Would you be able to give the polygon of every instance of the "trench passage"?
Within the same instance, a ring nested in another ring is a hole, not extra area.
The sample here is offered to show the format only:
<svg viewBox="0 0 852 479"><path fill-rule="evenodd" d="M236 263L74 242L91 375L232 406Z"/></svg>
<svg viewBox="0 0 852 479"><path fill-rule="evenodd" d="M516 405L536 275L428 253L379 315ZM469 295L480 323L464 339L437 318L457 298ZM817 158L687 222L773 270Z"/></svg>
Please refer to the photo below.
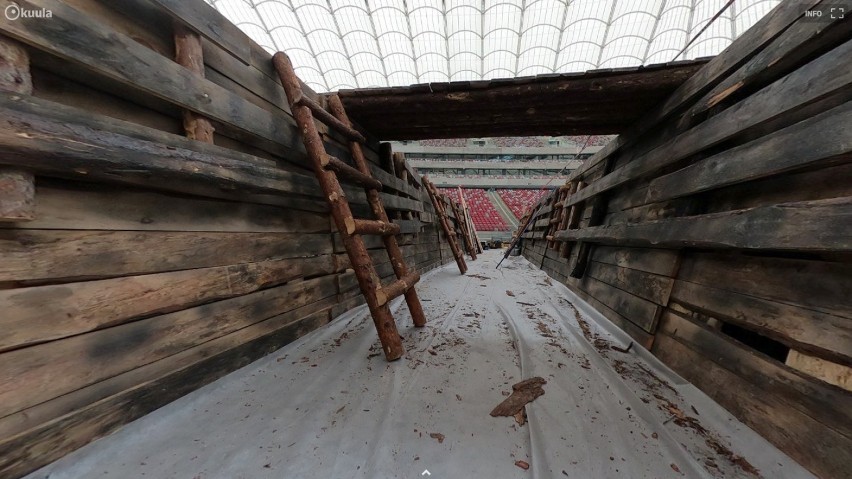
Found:
<svg viewBox="0 0 852 479"><path fill-rule="evenodd" d="M509 257L499 271L494 269L503 252L491 250L469 263L470 271L462 277L453 262L426 275L417 287L429 322L424 329L414 329L401 298L391 304L407 349L403 360L385 363L368 311L362 306L270 355L184 397L32 474L31 477L278 478L418 478L428 468L432 478L751 477L807 477L811 475L696 389L666 369L646 351L634 345L627 354L611 348L628 346L628 337L522 257ZM536 375L546 379L545 393L527 406L528 423L520 427L512 417L490 417L489 412L503 400L513 384Z"/></svg>

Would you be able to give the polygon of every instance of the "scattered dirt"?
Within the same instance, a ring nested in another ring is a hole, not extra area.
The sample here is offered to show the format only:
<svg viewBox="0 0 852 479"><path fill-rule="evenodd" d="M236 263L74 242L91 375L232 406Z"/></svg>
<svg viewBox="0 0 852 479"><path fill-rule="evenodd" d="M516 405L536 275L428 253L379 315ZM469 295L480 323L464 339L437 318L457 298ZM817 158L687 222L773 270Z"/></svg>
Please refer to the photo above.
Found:
<svg viewBox="0 0 852 479"><path fill-rule="evenodd" d="M516 460L514 464L518 467L524 470L528 470L530 466L530 464L525 461L520 460Z"/></svg>
<svg viewBox="0 0 852 479"><path fill-rule="evenodd" d="M508 290L506 290L506 294L511 297L514 297L515 295L512 291Z"/></svg>
<svg viewBox="0 0 852 479"><path fill-rule="evenodd" d="M481 280L485 280L492 279L492 278L486 276L475 274L469 274L466 276L471 277L473 277Z"/></svg>
<svg viewBox="0 0 852 479"><path fill-rule="evenodd" d="M670 466L672 469L673 470L678 473L682 473L681 472L677 465L673 463L671 463Z"/></svg>
<svg viewBox="0 0 852 479"><path fill-rule="evenodd" d="M534 377L517 383L512 386L513 391L511 395L492 410L490 414L492 417L505 416L514 416L523 410L525 405L544 394L542 386L548 382L540 377Z"/></svg>
<svg viewBox="0 0 852 479"><path fill-rule="evenodd" d="M437 433L430 433L429 436L434 439L436 439L439 443L443 443L445 437L443 434Z"/></svg>

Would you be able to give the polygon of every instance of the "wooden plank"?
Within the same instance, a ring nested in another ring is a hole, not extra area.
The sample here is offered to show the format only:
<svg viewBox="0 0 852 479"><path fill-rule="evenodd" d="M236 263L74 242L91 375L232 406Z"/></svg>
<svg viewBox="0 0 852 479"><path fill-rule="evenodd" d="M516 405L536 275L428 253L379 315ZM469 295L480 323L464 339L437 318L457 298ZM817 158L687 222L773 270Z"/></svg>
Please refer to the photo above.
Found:
<svg viewBox="0 0 852 479"><path fill-rule="evenodd" d="M21 8L41 9L46 7L53 15L49 23L34 18L4 23L1 28L4 33L22 42L78 64L130 88L136 89L210 118L224 125L228 125L243 134L276 144L280 152L293 161L305 158L304 148L299 146L299 140L294 121L291 116L262 109L224 88L196 75L172 61L117 32L112 31L71 7L55 0L21 0Z"/></svg>
<svg viewBox="0 0 852 479"><path fill-rule="evenodd" d="M0 281L30 281L35 280L100 278L198 268L331 253L332 247L329 234L309 235L294 233L270 233L140 232L84 230L0 230Z"/></svg>
<svg viewBox="0 0 852 479"><path fill-rule="evenodd" d="M229 333L337 293L332 275L311 280L290 282L284 285L233 298L63 339L2 353L0 364L0 378L8 387L0 391L0 417L4 416L187 349L201 342L223 336Z"/></svg>
<svg viewBox="0 0 852 479"><path fill-rule="evenodd" d="M596 243L680 247L700 247L810 251L814 252L827 251L839 252L852 250L852 236L846 227L852 216L852 197L780 204L712 214L675 218L636 224L622 224L561 231L554 235L561 240L582 240Z"/></svg>
<svg viewBox="0 0 852 479"><path fill-rule="evenodd" d="M694 384L742 421L795 460L820 477L842 477L848 473L848 465L852 460L852 440L846 435L841 434L831 427L826 427L789 405L770 395L765 388L746 380L718 365L709 358L698 353L686 345L664 334L658 334L652 352L682 377ZM848 406L848 397L843 401Z"/></svg>
<svg viewBox="0 0 852 479"><path fill-rule="evenodd" d="M782 2L742 34L725 50L711 59L706 65L680 85L675 92L637 121L628 129L587 160L569 176L569 181L584 177L587 172L625 146L634 142L656 127L664 120L693 102L735 71L765 47L807 11L823 0L808 0L799 2Z"/></svg>
<svg viewBox="0 0 852 479"><path fill-rule="evenodd" d="M250 63L250 57L251 53L249 39L241 30L211 6L200 0L150 0L155 4L174 17L184 22L204 36L247 65Z"/></svg>
<svg viewBox="0 0 852 479"><path fill-rule="evenodd" d="M814 166L819 162L825 163L825 159L845 155L834 162L848 162L852 157L852 128L847 127L852 123L852 101L753 141L712 156L679 170L651 181L645 202L656 202L690 195L730 185L754 180Z"/></svg>
<svg viewBox="0 0 852 479"><path fill-rule="evenodd" d="M597 262L665 276L673 276L677 268L679 257L679 252L665 249L635 248L630 248L606 246L598 246L595 250L592 259Z"/></svg>
<svg viewBox="0 0 852 479"><path fill-rule="evenodd" d="M251 156L190 140L169 138L167 142L159 141L173 135L164 134L154 135L156 142L95 129L103 120L95 119L79 110L32 98L16 97L0 92L0 144L8 154L0 155L0 164L15 166L25 165L32 171L146 186L183 192L187 183L197 185L206 183L221 192L252 192L272 194L299 194L319 198L319 191L314 177L267 166L265 161L255 162ZM79 113L76 121L72 118L75 113ZM68 148L68 144L76 145L73 149ZM199 148L194 145L203 145L207 148ZM206 152L215 151L215 156Z"/></svg>
<svg viewBox="0 0 852 479"><path fill-rule="evenodd" d="M790 350L786 362L788 366L820 380L852 392L852 367L842 365L829 361L802 353L795 350Z"/></svg>
<svg viewBox="0 0 852 479"><path fill-rule="evenodd" d="M141 382L129 381L131 387L96 402L82 402L83 408L71 408L71 412L0 443L0 476L18 477L39 468L96 439L103 436L136 419L278 349L282 346L330 322L328 310L324 309L311 314L303 313L280 315L261 323L250 326L230 335L202 344L192 360L176 355L171 358L184 361L173 364L167 375Z"/></svg>
<svg viewBox="0 0 852 479"><path fill-rule="evenodd" d="M0 227L1 228L33 229L96 230L242 232L296 232L309 234L329 232L327 215L310 212L287 210L280 207L200 199L154 192L135 188L106 186L100 187L87 183L51 182L40 179L36 188L37 202L34 210L35 220Z"/></svg>
<svg viewBox="0 0 852 479"><path fill-rule="evenodd" d="M654 333L661 309L658 305L639 297L609 285L591 277L587 276L580 280L579 286L582 290L602 304L611 309L619 315L648 333Z"/></svg>
<svg viewBox="0 0 852 479"><path fill-rule="evenodd" d="M705 314L759 333L782 343L792 348L846 365L852 365L852 320L787 304L759 298L724 289L677 280L674 285L671 295L671 300L700 311Z"/></svg>
<svg viewBox="0 0 852 479"><path fill-rule="evenodd" d="M840 46L693 128L669 140L574 194L566 200L566 206L574 204L675 163L691 155L720 143L751 128L770 122L804 107L810 103L840 94L838 103L842 103L844 95L848 97L852 80L852 70L845 68L844 59L852 56L852 40Z"/></svg>
<svg viewBox="0 0 852 479"><path fill-rule="evenodd" d="M777 257L751 256L739 254L697 253L685 255L677 277L681 280L717 287L747 295L803 307L825 313L852 319L852 272L847 263Z"/></svg>
<svg viewBox="0 0 852 479"><path fill-rule="evenodd" d="M331 254L312 258L294 258L137 276L124 277L78 283L0 290L0 304L4 305L5 314L0 319L0 327L6 332L0 340L0 351L62 338L124 323L131 319L174 311L213 301L246 294L264 288L275 286L297 278L333 274L336 269L335 259Z"/></svg>
<svg viewBox="0 0 852 479"><path fill-rule="evenodd" d="M666 306L674 282L672 278L648 273L640 271L592 261L586 273L591 277L634 295L638 296L662 306Z"/></svg>
<svg viewBox="0 0 852 479"><path fill-rule="evenodd" d="M608 320L626 333L644 347L650 350L655 340L655 336L648 333L632 321L626 318L605 304L600 301L592 294L583 289L578 280L574 278L568 278L569 282L565 285L600 313ZM590 281L588 277L582 281Z"/></svg>

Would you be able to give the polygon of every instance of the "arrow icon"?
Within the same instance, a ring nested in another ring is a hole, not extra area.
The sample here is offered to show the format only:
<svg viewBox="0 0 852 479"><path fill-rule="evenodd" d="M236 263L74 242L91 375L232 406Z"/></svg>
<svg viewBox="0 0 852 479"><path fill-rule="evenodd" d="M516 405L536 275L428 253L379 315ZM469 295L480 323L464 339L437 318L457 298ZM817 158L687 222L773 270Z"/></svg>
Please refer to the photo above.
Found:
<svg viewBox="0 0 852 479"><path fill-rule="evenodd" d="M430 470L429 472L428 469L425 469L421 474L421 476L431 476Z"/></svg>

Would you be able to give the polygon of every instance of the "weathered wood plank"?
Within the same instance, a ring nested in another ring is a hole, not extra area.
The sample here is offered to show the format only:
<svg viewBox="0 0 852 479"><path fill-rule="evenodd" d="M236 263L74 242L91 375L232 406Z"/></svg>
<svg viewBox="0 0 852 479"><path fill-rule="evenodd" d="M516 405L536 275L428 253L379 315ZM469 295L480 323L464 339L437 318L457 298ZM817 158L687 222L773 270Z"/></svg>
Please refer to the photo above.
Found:
<svg viewBox="0 0 852 479"><path fill-rule="evenodd" d="M579 283L580 288L599 302L615 312L620 316L648 333L654 333L661 309L661 308L652 302L612 286L589 276L585 276Z"/></svg>
<svg viewBox="0 0 852 479"><path fill-rule="evenodd" d="M613 247L609 246L600 246L595 249L592 257L594 261L669 277L673 276L677 268L679 255L677 251L661 249Z"/></svg>
<svg viewBox="0 0 852 479"><path fill-rule="evenodd" d="M810 201L751 208L729 212L668 219L636 224L622 224L561 231L554 235L561 240L581 240L609 244L665 246L788 250L820 252L829 251L839 252L852 250L852 236L846 226L852 219L852 197Z"/></svg>
<svg viewBox="0 0 852 479"><path fill-rule="evenodd" d="M715 363L709 358L693 350L691 345L685 345L665 334L658 334L652 352L682 377L694 384L738 418L799 463L821 477L843 477L848 471L848 465L852 460L852 440L831 427L826 427L767 392L765 388L746 380Z"/></svg>
<svg viewBox="0 0 852 479"><path fill-rule="evenodd" d="M852 160L852 116L852 101L842 105L753 141L712 156L672 173L652 180L647 193L646 203L668 200L738 183L750 181L809 167L828 158L845 155L834 162L847 162Z"/></svg>
<svg viewBox="0 0 852 479"><path fill-rule="evenodd" d="M83 65L92 71L125 85L208 117L222 124L229 125L243 134L277 144L280 152L293 160L305 158L292 117L283 113L277 113L262 109L212 82L196 75L172 61L147 48L118 32L112 31L71 7L55 0L22 0L19 4L24 8L48 8L53 14L51 21L45 22L38 19L23 19L2 24L2 31L13 38L67 60Z"/></svg>
<svg viewBox="0 0 852 479"><path fill-rule="evenodd" d="M331 237L327 234L311 235L292 233L271 233L141 232L83 230L0 230L0 281L30 281L34 280L100 278L197 268L332 253Z"/></svg>
<svg viewBox="0 0 852 479"><path fill-rule="evenodd" d="M151 0L155 4L176 18L184 22L242 62L249 65L251 52L248 36L211 6L202 1L194 0Z"/></svg>
<svg viewBox="0 0 852 479"><path fill-rule="evenodd" d="M825 313L852 319L852 268L842 262L820 261L809 259L797 259L777 257L753 256L738 254L696 253L685 254L678 276L680 280L717 287L747 295L803 307Z"/></svg>
<svg viewBox="0 0 852 479"><path fill-rule="evenodd" d="M77 404L50 405L59 410L64 410L69 413L48 422L41 423L29 430L0 443L0 476L18 477L60 458L66 454L178 398L235 370L328 323L329 319L328 309L311 312L308 306L242 329L227 336L209 341L193 349L191 356L179 354L132 371L122 384L114 385L115 378L124 378L120 375L98 384L118 389L111 395L94 403L86 397L76 398ZM165 370L166 375L154 375L150 378L133 374L155 365ZM71 397L73 393L59 399Z"/></svg>
<svg viewBox="0 0 852 479"><path fill-rule="evenodd" d="M626 145L631 144L656 127L664 120L693 102L748 61L811 8L823 0L807 0L799 2L782 2L741 35L724 51L710 60L707 64L678 87L676 91L664 101L650 111L626 131L621 134L585 162L569 176L569 181L585 177L586 173Z"/></svg>
<svg viewBox="0 0 852 479"><path fill-rule="evenodd" d="M848 97L852 80L852 70L846 68L844 59L852 57L852 40L840 46L693 128L667 141L658 147L638 157L631 162L587 186L567 199L566 206L577 203L665 167L759 125L773 120L795 111L813 102L835 95L841 95L840 104L844 94Z"/></svg>
<svg viewBox="0 0 852 479"><path fill-rule="evenodd" d="M34 229L97 230L236 232L254 232L321 233L330 231L327 215L312 212L287 210L280 207L210 200L159 193L141 189L109 186L97 187L91 184L40 180L35 190L38 200L34 208L35 220L3 226L1 223L0 228Z"/></svg>
<svg viewBox="0 0 852 479"><path fill-rule="evenodd" d="M35 179L32 173L22 169L4 167L0 167L0 224L7 222L25 222L35 219Z"/></svg>
<svg viewBox="0 0 852 479"><path fill-rule="evenodd" d="M225 266L67 284L0 290L0 303L4 308L4 313L0 319L0 327L6 332L0 340L0 351L53 340L121 324L135 318L174 311L209 302L241 295L303 277L333 274L337 269L334 255L324 255L319 257L282 259Z"/></svg>
<svg viewBox="0 0 852 479"><path fill-rule="evenodd" d="M0 380L9 387L0 390L0 417L4 416L110 377L190 348L203 341L217 338L250 325L336 294L336 288L333 275L305 281L292 281L284 285L212 303L59 340L2 353L0 364Z"/></svg>
<svg viewBox="0 0 852 479"><path fill-rule="evenodd" d="M586 273L592 277L617 288L663 306L667 304L674 280L667 277L630 269L592 261Z"/></svg>
<svg viewBox="0 0 852 479"><path fill-rule="evenodd" d="M852 365L852 320L788 304L759 298L724 289L677 280L671 292L671 300L700 311L708 315L759 333L796 349L846 365Z"/></svg>

